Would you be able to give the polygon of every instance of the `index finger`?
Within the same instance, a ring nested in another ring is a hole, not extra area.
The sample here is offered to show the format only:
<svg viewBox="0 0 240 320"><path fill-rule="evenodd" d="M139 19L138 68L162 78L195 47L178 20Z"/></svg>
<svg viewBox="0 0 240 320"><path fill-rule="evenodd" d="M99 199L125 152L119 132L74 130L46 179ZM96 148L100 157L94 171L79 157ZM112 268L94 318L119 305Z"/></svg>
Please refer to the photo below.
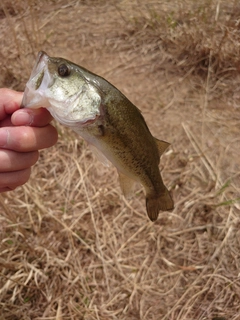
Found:
<svg viewBox="0 0 240 320"><path fill-rule="evenodd" d="M48 148L52 146L56 143L57 139L57 131L52 125L48 125L44 127L16 126L8 127L4 128L0 128L0 144L2 149L6 149L15 151L20 152L29 152L38 150Z"/></svg>
<svg viewBox="0 0 240 320"><path fill-rule="evenodd" d="M6 118L7 116L20 108L21 103L23 95L23 93L22 92L18 92L10 89L4 88L0 88L0 121Z"/></svg>

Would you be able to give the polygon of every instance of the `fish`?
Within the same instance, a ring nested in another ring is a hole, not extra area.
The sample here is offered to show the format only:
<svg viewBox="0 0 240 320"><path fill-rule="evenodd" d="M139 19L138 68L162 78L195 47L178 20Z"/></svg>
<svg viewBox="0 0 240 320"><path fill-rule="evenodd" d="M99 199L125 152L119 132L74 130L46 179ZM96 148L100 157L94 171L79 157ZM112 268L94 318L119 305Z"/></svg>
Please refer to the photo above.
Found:
<svg viewBox="0 0 240 320"><path fill-rule="evenodd" d="M160 157L171 144L153 137L140 110L120 91L113 85L105 79L70 61L59 57L50 57L43 51L39 51L37 58L29 79L26 84L22 102L22 107L34 109L44 107L50 112L53 118L62 124L72 129L90 144L104 164L112 163L118 171L120 186L125 197L131 196L136 182L141 184L145 190L147 214L151 221L156 221L160 212L174 209L174 203L170 193L163 182L159 168Z"/></svg>

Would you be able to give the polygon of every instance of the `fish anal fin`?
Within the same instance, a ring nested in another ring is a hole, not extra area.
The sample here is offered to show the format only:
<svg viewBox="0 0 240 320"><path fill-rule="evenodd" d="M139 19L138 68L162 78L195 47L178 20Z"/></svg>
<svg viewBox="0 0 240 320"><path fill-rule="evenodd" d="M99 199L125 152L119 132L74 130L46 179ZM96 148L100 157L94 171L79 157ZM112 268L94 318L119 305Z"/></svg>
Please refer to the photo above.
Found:
<svg viewBox="0 0 240 320"><path fill-rule="evenodd" d="M118 171L119 177L119 181L121 189L125 198L130 199L133 195L134 191L135 181L124 174Z"/></svg>
<svg viewBox="0 0 240 320"><path fill-rule="evenodd" d="M108 167L110 167L110 162L103 154L100 150L93 145L91 144L89 144L89 146L91 150L99 161L105 166Z"/></svg>
<svg viewBox="0 0 240 320"><path fill-rule="evenodd" d="M165 141L160 140L156 138L155 139L158 149L160 156L163 154L170 145L171 144Z"/></svg>
<svg viewBox="0 0 240 320"><path fill-rule="evenodd" d="M159 213L159 211L166 211L171 210L174 208L174 204L170 194L168 190L166 189L164 193L159 196L155 196L147 195L146 198L146 206L148 215L151 221L156 221Z"/></svg>

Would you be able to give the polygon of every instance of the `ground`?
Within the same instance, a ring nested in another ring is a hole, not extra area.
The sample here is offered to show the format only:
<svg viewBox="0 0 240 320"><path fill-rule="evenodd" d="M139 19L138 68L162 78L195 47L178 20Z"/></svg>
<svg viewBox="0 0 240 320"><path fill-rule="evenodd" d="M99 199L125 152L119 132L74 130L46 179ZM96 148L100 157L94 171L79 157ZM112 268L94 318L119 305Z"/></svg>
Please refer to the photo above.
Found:
<svg viewBox="0 0 240 320"><path fill-rule="evenodd" d="M105 167L97 161L85 142L70 130L56 123L59 134L59 142L50 149L42 151L38 163L33 167L30 182L14 191L0 195L1 210L0 215L0 320L35 319L64 319L185 320L189 319L214 320L240 320L240 209L239 198L240 184L239 89L240 7L237 1L192 0L180 1L108 1L104 0L74 1L23 1L3 0L0 5L1 72L0 86L23 91L38 51L43 49L51 56L62 56L106 78L123 92L142 112L153 135L172 144L162 157L160 166L164 182L170 190L175 203L174 211L160 213L157 223L150 222L146 214L144 193L140 186L131 200L126 200L121 193L115 169Z"/></svg>

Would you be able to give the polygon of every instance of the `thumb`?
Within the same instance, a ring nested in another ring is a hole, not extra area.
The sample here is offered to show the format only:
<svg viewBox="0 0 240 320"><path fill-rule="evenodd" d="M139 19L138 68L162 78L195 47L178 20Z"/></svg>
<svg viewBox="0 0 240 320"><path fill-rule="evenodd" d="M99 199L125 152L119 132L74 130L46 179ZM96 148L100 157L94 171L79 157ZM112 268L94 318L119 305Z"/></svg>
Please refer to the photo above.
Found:
<svg viewBox="0 0 240 320"><path fill-rule="evenodd" d="M46 108L32 109L23 108L14 112L11 118L11 121L13 125L18 126L23 126L23 125L27 126L31 126L42 127L47 125L52 119L52 117Z"/></svg>

